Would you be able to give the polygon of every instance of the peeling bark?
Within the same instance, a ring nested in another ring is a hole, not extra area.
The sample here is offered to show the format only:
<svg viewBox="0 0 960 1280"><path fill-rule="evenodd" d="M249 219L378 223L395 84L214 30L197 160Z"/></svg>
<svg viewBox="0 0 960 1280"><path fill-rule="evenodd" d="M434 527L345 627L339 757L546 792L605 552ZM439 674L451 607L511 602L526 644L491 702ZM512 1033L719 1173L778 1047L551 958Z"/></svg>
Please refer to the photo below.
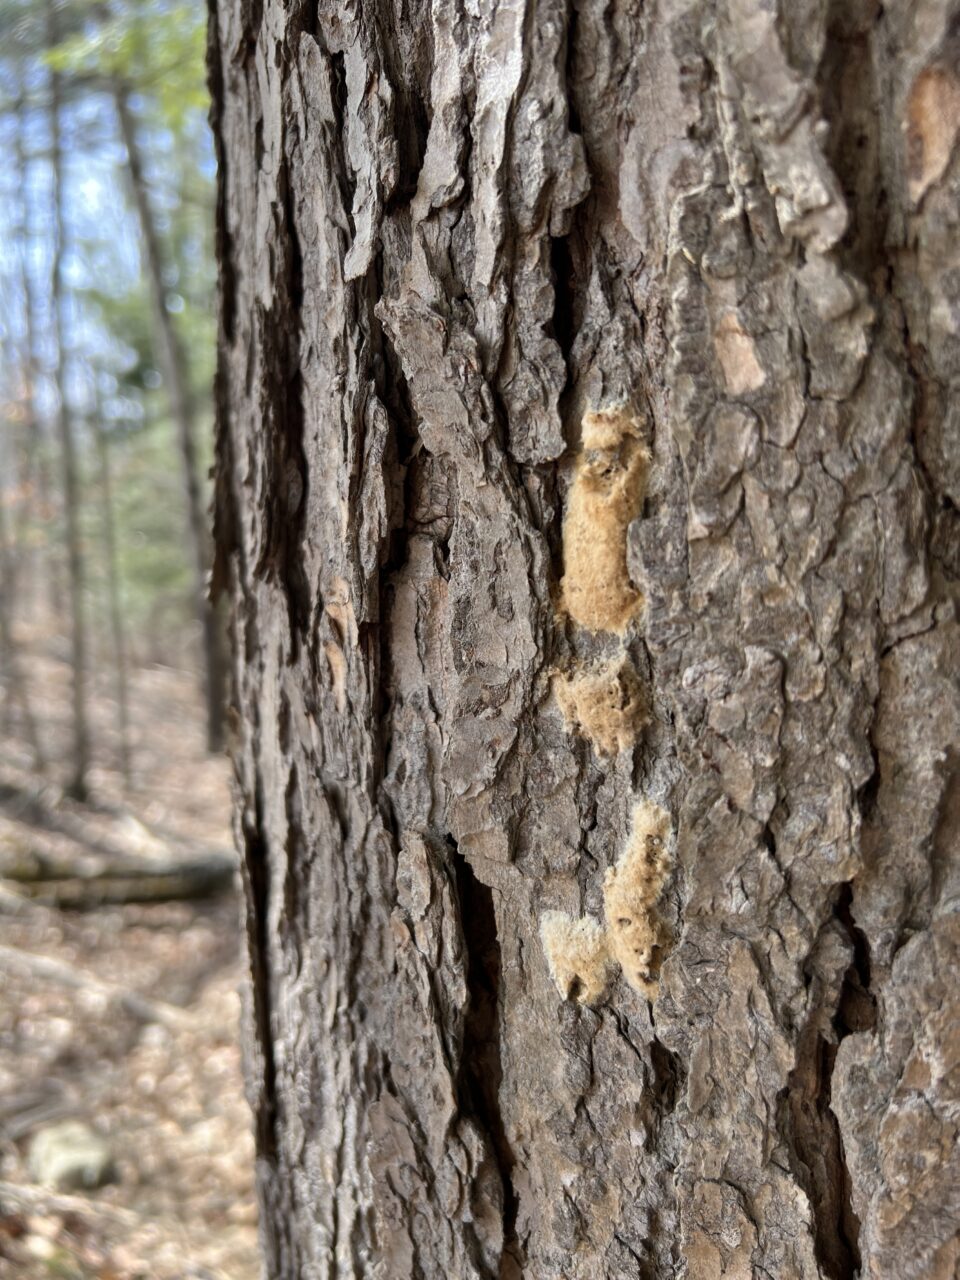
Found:
<svg viewBox="0 0 960 1280"><path fill-rule="evenodd" d="M261 0L211 10L210 73L220 162L217 579L234 600L237 830L244 863L251 960L248 1079L256 1120L266 1270L279 1277L799 1278L952 1276L958 1261L957 969L960 503L958 159L960 55L946 0L779 0L456 4L446 0L308 6ZM540 934L544 918L606 927L604 886L642 799L669 816L649 911L658 939L636 985L614 967L607 982L553 984ZM565 578L590 550L581 525L572 559L568 519L585 466L618 502L598 541L611 607L567 612ZM630 456L598 426L623 419L645 475L634 487ZM569 693L597 688L605 718Z"/></svg>

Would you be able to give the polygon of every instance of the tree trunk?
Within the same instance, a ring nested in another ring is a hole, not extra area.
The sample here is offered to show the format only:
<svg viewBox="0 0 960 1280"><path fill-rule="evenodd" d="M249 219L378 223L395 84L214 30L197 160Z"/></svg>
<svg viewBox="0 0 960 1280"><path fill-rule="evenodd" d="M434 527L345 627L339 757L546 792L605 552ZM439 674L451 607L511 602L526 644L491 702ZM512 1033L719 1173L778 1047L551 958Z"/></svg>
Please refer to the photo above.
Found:
<svg viewBox="0 0 960 1280"><path fill-rule="evenodd" d="M31 531L29 548L27 533L32 524L49 524L53 511L51 493L49 428L37 405L38 362L37 357L37 302L31 255L33 236L30 201L27 194L31 184L31 168L26 139L28 94L21 77L17 80L20 91L16 121L15 180L20 196L20 224L17 229L15 255L17 282L22 299L23 319L19 365L25 421L23 425L24 490L15 524L16 541L21 545L21 568L27 569L29 595L23 590L17 593L21 609L27 602L33 613L40 602L56 620L62 613L65 593L55 540L47 537L41 550L35 543L36 535Z"/></svg>
<svg viewBox="0 0 960 1280"><path fill-rule="evenodd" d="M17 555L23 549L17 545L9 516L10 507L17 501L16 495L11 501L10 492L21 487L21 471L12 457L16 441L0 438L0 473L12 477L12 485L0 489L0 680L5 688L0 729L6 737L13 733L12 706L16 702L20 711L23 734L30 748L35 773L45 773L46 764L26 679L21 662L20 648L15 632L14 621L23 577L17 573Z"/></svg>
<svg viewBox="0 0 960 1280"><path fill-rule="evenodd" d="M108 603L109 625L115 670L117 705L117 730L120 768L124 782L129 787L132 775L131 770L128 695L128 649L121 595L122 591L117 553L116 527L110 457L110 444L102 416L102 401L95 373L96 388L93 421L93 431L97 450L101 504L101 523Z"/></svg>
<svg viewBox="0 0 960 1280"><path fill-rule="evenodd" d="M163 250L150 203L134 121L130 110L127 89L117 82L114 86L114 100L127 159L134 200L140 226L144 266L154 306L157 353L178 436L185 487L189 549L194 580L193 590L195 613L201 630L207 718L208 750L218 752L224 747L224 723L226 668L225 644L216 610L208 597L207 583L210 561L210 541L197 461L195 414L188 379L188 367L167 302Z"/></svg>
<svg viewBox="0 0 960 1280"><path fill-rule="evenodd" d="M255 1115L266 1271L273 1277L467 1278L951 1277L958 1262L957 897L960 501L958 162L960 47L944 0L797 0L447 4L220 4L211 21L210 71L220 163L217 577L234 599L237 825L244 865L251 967L248 1076Z"/></svg>
<svg viewBox="0 0 960 1280"><path fill-rule="evenodd" d="M57 71L50 72L50 123L53 164L53 189L52 193L54 250L51 274L51 339L56 361L57 420L61 458L69 585L72 686L72 742L67 789L76 799L84 799L87 791L87 772L89 764L89 733L86 698L88 666L84 560L81 542L79 476L71 408L67 399L65 336L68 313L63 267L66 227L66 208L64 186L60 78ZM55 48L57 40L56 11L53 0L47 0L48 47Z"/></svg>

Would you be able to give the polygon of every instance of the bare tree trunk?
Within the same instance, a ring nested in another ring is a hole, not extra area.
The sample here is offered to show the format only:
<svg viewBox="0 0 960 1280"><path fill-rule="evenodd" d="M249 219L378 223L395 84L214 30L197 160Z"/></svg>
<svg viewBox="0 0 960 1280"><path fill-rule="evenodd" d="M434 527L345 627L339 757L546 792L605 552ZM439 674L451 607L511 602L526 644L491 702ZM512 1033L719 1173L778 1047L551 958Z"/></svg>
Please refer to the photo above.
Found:
<svg viewBox="0 0 960 1280"><path fill-rule="evenodd" d="M960 280L957 225L960 56L947 0L655 0L507 3L234 4L212 0L210 75L220 162L217 574L234 599L237 828L244 866L251 967L248 1078L256 1120L264 1250L270 1277L468 1278L952 1277L959 1262L956 1044L959 862Z"/></svg>
<svg viewBox="0 0 960 1280"><path fill-rule="evenodd" d="M114 84L114 97L141 233L144 264L153 300L158 356L178 434L185 485L190 553L192 560L196 616L201 628L207 713L208 748L213 752L223 749L226 667L225 643L216 610L208 597L207 580L210 563L210 543L199 476L193 404L187 377L187 365L166 299L163 252L148 194L134 121L129 107L127 90L120 83Z"/></svg>
<svg viewBox="0 0 960 1280"><path fill-rule="evenodd" d="M45 772L46 763L33 710L14 627L18 589L22 579L16 571L17 549L9 515L9 490L0 489L0 672L8 694L3 707L4 716L3 731L9 733L12 727L8 712L14 702L19 705L24 733L33 757L35 772ZM18 469L9 456L12 451L12 441L0 440L0 473L19 478Z"/></svg>
<svg viewBox="0 0 960 1280"><path fill-rule="evenodd" d="M37 410L37 326L35 291L29 264L29 248L31 233L27 192L30 178L25 136L25 110L28 99L23 88L17 113L16 142L16 186L20 193L22 222L17 239L16 262L24 313L24 331L20 366L22 373L25 415L23 456L25 461L23 472L26 483L15 540L22 549L26 540L23 535L31 520L48 523L53 508L52 501L47 426ZM50 539L41 553L32 549L29 556L33 564L29 573L31 593L37 593L41 582L45 590L45 604L54 619L62 614L64 593L55 541Z"/></svg>
<svg viewBox="0 0 960 1280"><path fill-rule="evenodd" d="M56 361L57 419L61 457L70 600L73 738L67 789L78 800L86 797L89 756L89 739L86 702L87 670L87 641L84 593L85 579L80 526L80 496L78 482L78 466L71 414L66 392L66 366L64 342L67 312L64 292L63 261L66 223L63 172L60 78L56 71L50 71L50 123L53 164L53 224L54 250L51 278L51 329ZM51 49L56 45L56 11L52 0L48 0L48 38Z"/></svg>
<svg viewBox="0 0 960 1280"><path fill-rule="evenodd" d="M109 452L110 445L102 420L102 406L98 390L96 397L93 426L98 457L101 500L101 520L104 556L107 578L108 608L116 681L117 711L117 728L121 769L124 782L129 785L131 778L130 740L128 702L128 649L123 614L117 552L113 490Z"/></svg>

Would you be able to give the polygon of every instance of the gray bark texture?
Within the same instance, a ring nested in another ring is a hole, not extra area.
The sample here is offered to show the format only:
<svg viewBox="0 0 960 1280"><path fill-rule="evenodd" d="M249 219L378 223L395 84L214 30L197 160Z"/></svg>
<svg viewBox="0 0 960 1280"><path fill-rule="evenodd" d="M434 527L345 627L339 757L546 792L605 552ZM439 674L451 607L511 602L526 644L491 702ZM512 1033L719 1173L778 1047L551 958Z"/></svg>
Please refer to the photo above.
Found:
<svg viewBox="0 0 960 1280"><path fill-rule="evenodd" d="M960 22L947 0L324 0L212 0L210 74L220 164L217 581L234 600L234 753L251 965L248 1076L256 1123L266 1269L271 1277L570 1280L954 1277L960 1264L960 1035L958 1031L960 435Z"/></svg>

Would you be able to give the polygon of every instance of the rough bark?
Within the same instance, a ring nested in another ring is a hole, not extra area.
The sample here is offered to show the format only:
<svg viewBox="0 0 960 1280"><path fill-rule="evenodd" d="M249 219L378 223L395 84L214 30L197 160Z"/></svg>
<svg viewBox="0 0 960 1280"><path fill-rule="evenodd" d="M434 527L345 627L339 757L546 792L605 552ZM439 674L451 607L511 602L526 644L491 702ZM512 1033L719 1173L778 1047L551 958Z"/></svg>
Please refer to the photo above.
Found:
<svg viewBox="0 0 960 1280"><path fill-rule="evenodd" d="M697 1277L952 1277L958 1261L957 967L960 494L958 407L960 38L946 0L677 0L301 3L213 3L209 62L219 160L218 577L234 598L237 809L250 945L249 1062L268 1275L282 1277Z"/></svg>

